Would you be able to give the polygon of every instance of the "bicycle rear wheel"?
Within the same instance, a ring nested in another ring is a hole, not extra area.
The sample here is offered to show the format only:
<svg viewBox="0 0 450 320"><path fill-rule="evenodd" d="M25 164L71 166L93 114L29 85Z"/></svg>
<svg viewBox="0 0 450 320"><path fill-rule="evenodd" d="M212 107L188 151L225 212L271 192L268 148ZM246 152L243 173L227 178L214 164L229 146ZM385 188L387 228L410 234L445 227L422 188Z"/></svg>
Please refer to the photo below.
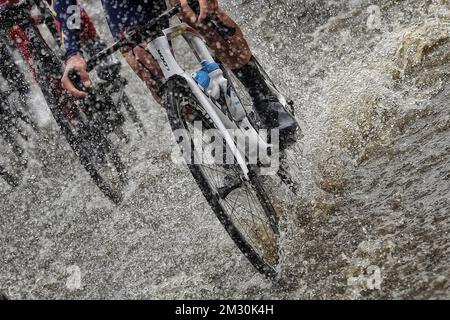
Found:
<svg viewBox="0 0 450 320"><path fill-rule="evenodd" d="M186 159L189 168L196 182L216 215L232 239L240 250L259 272L270 278L275 278L277 274L277 268L280 258L278 216L255 171L249 170L250 182L242 179L241 170L236 163L225 163L206 161L199 163L194 162L195 152L189 152L190 158ZM194 121L201 121L204 129L214 129L215 127L211 120L203 116L203 108L194 96L184 79L176 77L169 80L165 88L164 101L171 126L173 131L183 129L189 141L187 145L183 138L176 140L179 145L195 150L193 143L194 127ZM205 151L211 141L204 140L202 144Z"/></svg>
<svg viewBox="0 0 450 320"><path fill-rule="evenodd" d="M36 133L38 130L37 122L29 104L28 97L30 90L30 85L20 67L16 65L11 52L4 39L0 36L0 55L2 58L0 61L0 80L2 81L1 86L2 93L1 94L1 99L4 100L8 99L11 106L12 106L11 111L14 115L15 121L21 121L32 128Z"/></svg>

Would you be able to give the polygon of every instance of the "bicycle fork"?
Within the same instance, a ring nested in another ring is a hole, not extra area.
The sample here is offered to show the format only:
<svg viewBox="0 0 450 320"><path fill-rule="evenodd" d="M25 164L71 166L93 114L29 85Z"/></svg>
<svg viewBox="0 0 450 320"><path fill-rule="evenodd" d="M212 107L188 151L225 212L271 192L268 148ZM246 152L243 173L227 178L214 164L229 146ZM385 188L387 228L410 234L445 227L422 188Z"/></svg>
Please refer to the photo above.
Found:
<svg viewBox="0 0 450 320"><path fill-rule="evenodd" d="M234 130L237 135L241 135L244 139L248 138L250 145L257 146L268 149L272 147L264 141L250 123L247 117L242 121L240 126L228 118L211 100L200 88L195 80L184 70L180 66L172 53L169 41L182 34L200 61L205 60L212 63L214 60L202 38L194 29L185 24L181 24L176 26L163 30L163 35L148 43L147 48L152 55L157 61L163 73L166 80L174 76L180 76L184 78L195 96L222 135L241 169L245 180L249 180L249 169L247 165L245 154L245 150L241 150L237 147L233 137L228 130Z"/></svg>

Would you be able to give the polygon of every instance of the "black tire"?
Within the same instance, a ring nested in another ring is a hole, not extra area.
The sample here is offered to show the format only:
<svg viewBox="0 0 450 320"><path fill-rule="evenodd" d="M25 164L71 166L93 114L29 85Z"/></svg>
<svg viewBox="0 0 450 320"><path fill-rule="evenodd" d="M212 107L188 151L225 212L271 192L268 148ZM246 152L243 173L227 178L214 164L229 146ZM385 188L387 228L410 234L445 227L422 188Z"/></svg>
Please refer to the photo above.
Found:
<svg viewBox="0 0 450 320"><path fill-rule="evenodd" d="M0 301L3 300L9 300L7 296L6 297L6 293L5 295L4 293L0 291Z"/></svg>
<svg viewBox="0 0 450 320"><path fill-rule="evenodd" d="M81 119L75 128L67 121L65 114L59 110L53 109L52 113L67 141L94 182L104 195L116 204L120 204L123 199L123 189L127 186L126 168L119 155L116 149L108 138L106 133L90 122L82 119L82 115L78 114L77 119ZM60 105L70 106L74 111L78 111L77 102L70 98L65 97ZM47 100L48 94L44 93Z"/></svg>
<svg viewBox="0 0 450 320"><path fill-rule="evenodd" d="M12 51L9 47L8 43L9 41L0 36L0 55L2 58L0 61L0 74L13 89L23 95L27 94L29 92L30 88L29 84L24 75L15 63L12 55Z"/></svg>
<svg viewBox="0 0 450 320"><path fill-rule="evenodd" d="M130 99L126 93L124 93L121 99L120 103L121 105L125 110L132 123L138 128L139 132L143 134L143 135L147 135L144 125L137 112L135 108L131 102Z"/></svg>
<svg viewBox="0 0 450 320"><path fill-rule="evenodd" d="M37 71L36 80L41 90L53 116L60 129L67 141L78 157L81 163L104 195L118 205L123 199L123 190L126 185L126 173L125 166L116 150L103 132L83 114L79 107L79 102L69 96L61 86L60 81L64 67L63 63L53 51L48 46L36 27L30 23L31 27L25 29L30 40L29 49L34 59L35 67ZM63 110L73 110L76 114L78 123L75 128L69 121ZM108 170L114 175L114 183L110 183L101 170L103 169ZM106 160L103 166L99 166L96 160L99 156ZM93 99L100 101L102 99Z"/></svg>
<svg viewBox="0 0 450 320"><path fill-rule="evenodd" d="M218 188L214 188L211 180L205 173L204 165L195 164L189 161L188 166L194 178L215 214L230 236L237 246L258 271L267 277L274 279L277 275L276 269L279 262L279 241L278 219L277 215L264 189L261 184L257 175L253 170L250 170L250 180L245 187L253 190L256 194L257 200L264 212L258 219L251 231L255 237L260 237L257 233L261 233L260 226L256 224L263 220L265 224L263 233L267 235L268 240L271 242L269 247L261 249L265 245L259 245L252 239L250 234L244 234L242 230L243 223L236 221L236 217L230 215L224 202L225 198L221 197ZM187 97L190 101L189 104L192 109L201 113L201 107L187 85L186 81L180 77L175 77L170 79L165 86L163 101L167 110L168 118L173 131L180 129L186 129L189 121L184 115L183 107L183 102ZM201 118L204 124L213 128L212 122L204 117ZM239 186L239 192L243 192L244 186ZM268 249L269 255L265 255L264 249ZM252 219L255 219L251 211ZM191 139L191 146L193 151L192 141ZM272 258L270 254L276 255ZM181 140L176 142L180 144Z"/></svg>
<svg viewBox="0 0 450 320"><path fill-rule="evenodd" d="M126 173L126 168L118 153L101 131L91 126L91 127L83 129L84 133L83 140L71 134L66 134L66 138L72 141L71 145L85 169L89 174L95 183L102 192L106 196L117 205L121 203L123 199L123 190L127 184ZM109 179L105 178L106 173L101 174L105 166L111 166L112 171L115 171L114 177ZM105 157L106 163L100 165L96 162L100 160L93 157ZM90 146L86 146L86 141Z"/></svg>

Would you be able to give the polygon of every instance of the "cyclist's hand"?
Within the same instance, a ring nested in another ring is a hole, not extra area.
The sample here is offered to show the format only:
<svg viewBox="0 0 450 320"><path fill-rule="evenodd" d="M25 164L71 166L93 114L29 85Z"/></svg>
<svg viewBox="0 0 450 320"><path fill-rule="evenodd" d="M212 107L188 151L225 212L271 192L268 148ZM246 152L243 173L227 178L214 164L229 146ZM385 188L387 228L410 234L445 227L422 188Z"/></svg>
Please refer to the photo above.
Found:
<svg viewBox="0 0 450 320"><path fill-rule="evenodd" d="M180 0L181 5L185 19L187 19L187 22L193 23L197 22L201 22L205 19L207 15L215 15L218 9L218 0L198 0L200 8L200 14L198 17L189 5L187 0Z"/></svg>
<svg viewBox="0 0 450 320"><path fill-rule="evenodd" d="M76 70L79 74L84 87L89 88L91 84L90 79L89 73L87 71L87 66L85 61L83 57L79 54L78 54L71 57L67 60L64 74L61 81L63 88L70 92L74 96L80 98L86 97L87 93L79 90L76 88L69 78L69 72L72 70Z"/></svg>

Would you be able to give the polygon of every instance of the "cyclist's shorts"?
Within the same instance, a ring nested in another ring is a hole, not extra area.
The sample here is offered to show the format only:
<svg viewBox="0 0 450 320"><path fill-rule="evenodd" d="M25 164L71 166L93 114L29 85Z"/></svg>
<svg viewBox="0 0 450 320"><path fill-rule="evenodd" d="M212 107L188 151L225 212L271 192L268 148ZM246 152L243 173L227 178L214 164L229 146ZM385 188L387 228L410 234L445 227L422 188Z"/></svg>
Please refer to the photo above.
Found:
<svg viewBox="0 0 450 320"><path fill-rule="evenodd" d="M107 0L102 0L102 2L110 29L114 37L119 38L122 33L133 27L144 25L150 21L153 18L157 17L167 9L166 1L164 0ZM168 22L162 25L164 27L168 26Z"/></svg>

